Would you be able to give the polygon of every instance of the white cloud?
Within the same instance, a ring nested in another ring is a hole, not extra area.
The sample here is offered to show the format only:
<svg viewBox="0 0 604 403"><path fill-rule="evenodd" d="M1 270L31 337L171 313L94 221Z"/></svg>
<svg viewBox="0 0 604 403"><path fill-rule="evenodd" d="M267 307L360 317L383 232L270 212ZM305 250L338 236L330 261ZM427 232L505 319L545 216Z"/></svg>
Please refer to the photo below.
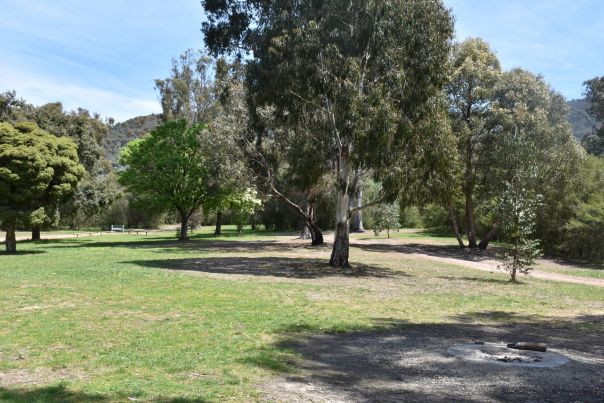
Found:
<svg viewBox="0 0 604 403"><path fill-rule="evenodd" d="M6 66L0 65L0 92L11 90L16 90L18 96L35 105L39 105L50 102L60 101L67 110L77 109L79 107L87 109L92 113L98 113L104 117L112 117L117 121L122 121L136 116L162 112L160 104L152 95L142 94L135 96L126 95L96 87L76 84L60 79L39 75L26 71L18 71Z"/></svg>

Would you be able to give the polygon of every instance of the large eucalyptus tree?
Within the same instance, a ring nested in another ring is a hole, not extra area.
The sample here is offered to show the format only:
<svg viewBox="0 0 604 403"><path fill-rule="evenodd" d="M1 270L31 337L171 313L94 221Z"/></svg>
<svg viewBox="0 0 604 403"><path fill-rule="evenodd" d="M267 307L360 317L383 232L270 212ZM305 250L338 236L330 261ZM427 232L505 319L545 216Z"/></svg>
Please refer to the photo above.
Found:
<svg viewBox="0 0 604 403"><path fill-rule="evenodd" d="M325 145L333 162L337 199L336 232L330 264L345 267L349 265L349 221L355 210L396 197L402 184L413 182L429 166L436 163L425 157L424 142L442 134L441 127L436 130L425 122L431 119L435 103L430 101L440 93L447 78L447 62L453 31L452 17L441 1L405 0L322 0L279 0L223 1L203 0L207 20L203 26L207 46L215 54L244 54L249 58L247 80L251 109L272 105L277 121L284 127L295 129L303 123L316 131L304 134L310 143ZM377 199L362 206L351 206L350 200L357 187L358 172L369 171L383 184L384 190Z"/></svg>

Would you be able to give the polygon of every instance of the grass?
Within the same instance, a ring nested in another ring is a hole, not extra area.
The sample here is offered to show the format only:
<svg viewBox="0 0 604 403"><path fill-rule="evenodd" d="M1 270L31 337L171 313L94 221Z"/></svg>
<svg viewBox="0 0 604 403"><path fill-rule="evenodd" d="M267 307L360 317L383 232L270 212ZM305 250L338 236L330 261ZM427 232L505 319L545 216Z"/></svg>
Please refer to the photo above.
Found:
<svg viewBox="0 0 604 403"><path fill-rule="evenodd" d="M233 237L234 229L226 228L226 237L216 239L208 229L195 233L189 243L177 243L172 234L140 236L119 235L18 244L24 254L0 256L0 401L123 401L129 399L183 402L259 399L257 387L276 373L292 369L295 352L283 347L282 340L307 334L379 329L392 321L409 324L455 323L461 318L483 324L505 322L511 315L553 322L604 313L604 294L601 288L528 279L519 285L508 284L507 276L354 248L351 252L354 269L349 272L334 269L326 265L330 250L309 248L289 241L293 238L247 231L240 237ZM603 323L577 324L577 331L604 332Z"/></svg>

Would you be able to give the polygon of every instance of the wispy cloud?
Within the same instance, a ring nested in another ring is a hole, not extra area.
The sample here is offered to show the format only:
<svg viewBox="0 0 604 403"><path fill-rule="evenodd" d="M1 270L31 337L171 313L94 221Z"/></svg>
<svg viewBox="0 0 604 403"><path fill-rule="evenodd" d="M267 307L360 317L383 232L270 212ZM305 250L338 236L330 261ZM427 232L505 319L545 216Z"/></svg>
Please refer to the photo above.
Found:
<svg viewBox="0 0 604 403"><path fill-rule="evenodd" d="M1 91L16 89L18 96L36 105L59 101L63 103L64 109L73 110L80 108L88 109L91 113L98 113L104 117L112 117L118 121L123 121L135 116L162 112L159 102L151 96L144 96L136 97L117 92L100 89L94 86L78 85L72 83L59 81L55 78L31 73L24 71L15 71L8 67L0 65L0 87Z"/></svg>

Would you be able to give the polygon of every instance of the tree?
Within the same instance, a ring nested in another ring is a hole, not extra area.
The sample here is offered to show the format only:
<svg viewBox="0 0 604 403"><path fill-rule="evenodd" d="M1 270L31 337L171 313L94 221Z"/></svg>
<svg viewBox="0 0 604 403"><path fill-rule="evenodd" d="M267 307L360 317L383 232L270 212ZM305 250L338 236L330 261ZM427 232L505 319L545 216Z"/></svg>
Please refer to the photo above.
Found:
<svg viewBox="0 0 604 403"><path fill-rule="evenodd" d="M390 230L398 230L400 227L400 206L396 203L389 203L387 204L383 204L376 206L371 209L371 213L373 220L373 230L376 237L383 231L387 231L387 237L390 238Z"/></svg>
<svg viewBox="0 0 604 403"><path fill-rule="evenodd" d="M584 137L583 142L586 149L590 154L597 155L604 155L604 76L591 79L584 82L585 89L584 94L589 105L588 113L595 119L596 124L593 128L593 134L589 134Z"/></svg>
<svg viewBox="0 0 604 403"><path fill-rule="evenodd" d="M237 227L238 232L241 233L243 226L247 223L249 223L250 218L254 213L262 204L261 200L257 196L257 192L253 189L249 188L238 194L232 195L229 205L230 208L233 213L233 218Z"/></svg>
<svg viewBox="0 0 604 403"><path fill-rule="evenodd" d="M155 87L159 94L163 113L162 118L163 122L182 119L190 124L199 123L205 123L211 121L216 104L214 82L212 78L212 72L215 68L216 63L212 58L189 49L177 58L172 60L172 73L167 79L155 79Z"/></svg>
<svg viewBox="0 0 604 403"><path fill-rule="evenodd" d="M185 120L167 122L159 126L147 136L129 143L122 152L121 163L127 167L125 171L121 172L119 181L135 194L144 195L149 202L163 209L175 209L180 215L181 223L180 240L187 240L188 220L191 214L210 199L216 178L212 170L218 167L226 169L231 160L224 158L224 143L202 124L197 124L189 127Z"/></svg>
<svg viewBox="0 0 604 403"><path fill-rule="evenodd" d="M84 168L79 164L76 144L69 138L53 136L33 123L29 122L14 124L0 122L0 217L6 233L6 252L16 252L15 230L17 223L27 221L30 215L41 207L62 201L74 192L78 182L84 174Z"/></svg>
<svg viewBox="0 0 604 403"><path fill-rule="evenodd" d="M534 178L528 186L541 196L541 202L536 210L536 234L543 242L545 248L558 242L561 228L572 213L570 204L564 202L565 195L572 192L571 188L576 181L583 156L583 152L574 137L568 121L568 110L564 98L549 87L541 77L521 69L514 69L502 74L495 88L490 120L490 130L480 138L478 166L482 216L486 224L490 227L479 244L479 248L486 248L502 222L498 212L498 206L508 186L505 174L510 154L499 146L516 132L521 134L527 148L532 151L530 162Z"/></svg>
<svg viewBox="0 0 604 403"><path fill-rule="evenodd" d="M500 267L510 273L512 281L516 281L517 273L528 274L534 261L540 254L539 243L534 239L536 223L536 213L541 197L535 184L540 178L539 172L540 168L537 163L538 152L535 143L530 138L532 134L514 127L508 132L500 132L496 146L498 155L506 155L499 167L501 180L504 185L498 207L498 220L502 223L502 227L511 246L507 252L501 257L501 263Z"/></svg>
<svg viewBox="0 0 604 403"><path fill-rule="evenodd" d="M349 221L354 211L382 201L394 200L399 193L402 176L415 177L413 170L421 160L413 144L421 144L423 139L438 134L416 130L422 122L430 119L428 102L439 94L446 79L446 68L453 28L452 20L447 10L439 0L430 2L409 0L352 2L341 0L331 0L318 3L293 1L206 1L202 2L208 16L203 28L208 47L216 54L232 53L241 50L254 53L248 65L247 82L254 106L273 106L278 121L283 127L296 128L309 121L315 129L308 140L313 143L328 144L334 168L337 199L336 232L330 265L349 267ZM350 208L350 203L361 171L371 172L384 186L384 193L364 206Z"/></svg>
<svg viewBox="0 0 604 403"><path fill-rule="evenodd" d="M562 241L560 245L560 251L568 256L595 261L604 261L604 224L604 158L592 156L586 160L581 169L580 175L581 181L579 188L572 196L568 203L573 207L573 216L567 221L562 229Z"/></svg>
<svg viewBox="0 0 604 403"><path fill-rule="evenodd" d="M463 182L461 186L465 200L465 216L464 223L469 247L474 248L478 247L475 218L475 189L478 181L476 169L477 158L476 151L479 137L489 130L487 119L490 110L494 88L499 78L501 71L498 59L487 43L479 38L469 38L460 44L456 45L452 53L451 62L453 70L451 79L447 86L446 90L450 100L453 130L458 139L459 152L462 158L464 169ZM453 223L460 246L464 246L459 234L459 227L455 215L451 215ZM453 207L449 206L452 212Z"/></svg>

